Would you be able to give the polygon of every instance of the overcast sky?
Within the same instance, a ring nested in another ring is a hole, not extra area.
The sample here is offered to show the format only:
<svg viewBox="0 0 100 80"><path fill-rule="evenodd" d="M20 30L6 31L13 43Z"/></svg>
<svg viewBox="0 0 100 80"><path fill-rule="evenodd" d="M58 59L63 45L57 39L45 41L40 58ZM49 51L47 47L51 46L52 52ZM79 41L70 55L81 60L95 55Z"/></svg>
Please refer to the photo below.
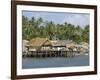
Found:
<svg viewBox="0 0 100 80"><path fill-rule="evenodd" d="M82 27L83 27L89 24L90 20L88 19L90 19L90 15L87 13L74 13L60 12L47 12L39 11L41 12L31 11L23 11L22 14L23 15L29 18L30 19L34 16L36 19L41 17L44 21L52 21L57 24L59 23L60 24L66 23L64 22L70 23L76 26L79 25Z"/></svg>

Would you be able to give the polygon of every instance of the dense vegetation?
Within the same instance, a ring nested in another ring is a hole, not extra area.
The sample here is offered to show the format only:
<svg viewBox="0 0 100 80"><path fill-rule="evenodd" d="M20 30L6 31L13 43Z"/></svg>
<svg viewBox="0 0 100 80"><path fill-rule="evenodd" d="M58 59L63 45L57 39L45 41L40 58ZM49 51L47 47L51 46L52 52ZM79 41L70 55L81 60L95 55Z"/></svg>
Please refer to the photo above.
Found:
<svg viewBox="0 0 100 80"><path fill-rule="evenodd" d="M55 24L52 20L51 22L47 21L45 21L41 18L35 19L37 18L33 17L30 19L27 18L29 17L22 16L22 33L23 39L30 40L33 38L39 37L43 38L47 38L51 40L72 40L78 43L81 42L89 42L89 25L87 25L83 28L78 25L78 26L73 25L66 22L63 24Z"/></svg>

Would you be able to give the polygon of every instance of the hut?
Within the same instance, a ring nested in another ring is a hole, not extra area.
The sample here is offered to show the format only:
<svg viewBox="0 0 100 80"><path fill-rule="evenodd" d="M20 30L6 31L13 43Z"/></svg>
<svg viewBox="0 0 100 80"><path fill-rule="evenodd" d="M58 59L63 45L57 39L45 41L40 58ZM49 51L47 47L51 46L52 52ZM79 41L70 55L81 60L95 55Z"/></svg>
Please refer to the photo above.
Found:
<svg viewBox="0 0 100 80"><path fill-rule="evenodd" d="M60 51L58 50L67 50L67 46L65 46L69 44L73 41L67 40L54 40L56 41L51 41L52 47L52 49Z"/></svg>
<svg viewBox="0 0 100 80"><path fill-rule="evenodd" d="M28 44L27 47L29 47L29 51L34 51L45 50L50 49L51 43L47 38L36 38L32 39Z"/></svg>
<svg viewBox="0 0 100 80"><path fill-rule="evenodd" d="M69 50L70 51L76 51L76 43L72 41L69 41L66 45L66 46Z"/></svg>
<svg viewBox="0 0 100 80"><path fill-rule="evenodd" d="M88 49L89 48L89 44L85 42L81 42L80 45L84 46L83 47Z"/></svg>
<svg viewBox="0 0 100 80"><path fill-rule="evenodd" d="M80 43L82 47L81 50L81 52L85 53L89 53L89 44L85 42L82 42Z"/></svg>
<svg viewBox="0 0 100 80"><path fill-rule="evenodd" d="M23 55L24 55L28 53L28 48L26 47L29 41L27 40L22 40L22 49Z"/></svg>
<svg viewBox="0 0 100 80"><path fill-rule="evenodd" d="M51 41L52 46L52 50L57 50L58 51L66 47L66 46L65 42L56 40L55 41Z"/></svg>

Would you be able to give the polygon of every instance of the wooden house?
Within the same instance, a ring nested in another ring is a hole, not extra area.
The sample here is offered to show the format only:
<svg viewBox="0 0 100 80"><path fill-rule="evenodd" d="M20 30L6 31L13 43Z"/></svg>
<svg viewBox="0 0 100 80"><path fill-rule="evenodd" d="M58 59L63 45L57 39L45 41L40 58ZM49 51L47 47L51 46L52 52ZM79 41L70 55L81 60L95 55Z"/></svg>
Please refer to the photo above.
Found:
<svg viewBox="0 0 100 80"><path fill-rule="evenodd" d="M28 48L26 47L29 41L27 40L22 40L22 49L23 55L24 55L28 53Z"/></svg>
<svg viewBox="0 0 100 80"><path fill-rule="evenodd" d="M29 49L29 51L35 51L46 50L50 49L51 43L47 38L35 38L31 40L30 41L27 46Z"/></svg>
<svg viewBox="0 0 100 80"><path fill-rule="evenodd" d="M56 41L51 41L53 51L54 50L58 50L56 51L63 50L67 50L67 46L65 46L71 42L68 40L54 40Z"/></svg>

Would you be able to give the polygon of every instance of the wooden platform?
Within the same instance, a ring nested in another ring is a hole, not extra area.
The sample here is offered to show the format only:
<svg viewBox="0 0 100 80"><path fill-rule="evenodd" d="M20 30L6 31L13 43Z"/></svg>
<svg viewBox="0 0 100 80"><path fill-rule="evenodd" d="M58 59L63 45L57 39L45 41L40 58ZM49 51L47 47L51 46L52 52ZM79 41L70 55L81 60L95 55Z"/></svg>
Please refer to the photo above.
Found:
<svg viewBox="0 0 100 80"><path fill-rule="evenodd" d="M22 56L26 57L24 56L29 57L74 57L76 53L81 53L78 51L30 51L32 52L28 52L28 53Z"/></svg>

